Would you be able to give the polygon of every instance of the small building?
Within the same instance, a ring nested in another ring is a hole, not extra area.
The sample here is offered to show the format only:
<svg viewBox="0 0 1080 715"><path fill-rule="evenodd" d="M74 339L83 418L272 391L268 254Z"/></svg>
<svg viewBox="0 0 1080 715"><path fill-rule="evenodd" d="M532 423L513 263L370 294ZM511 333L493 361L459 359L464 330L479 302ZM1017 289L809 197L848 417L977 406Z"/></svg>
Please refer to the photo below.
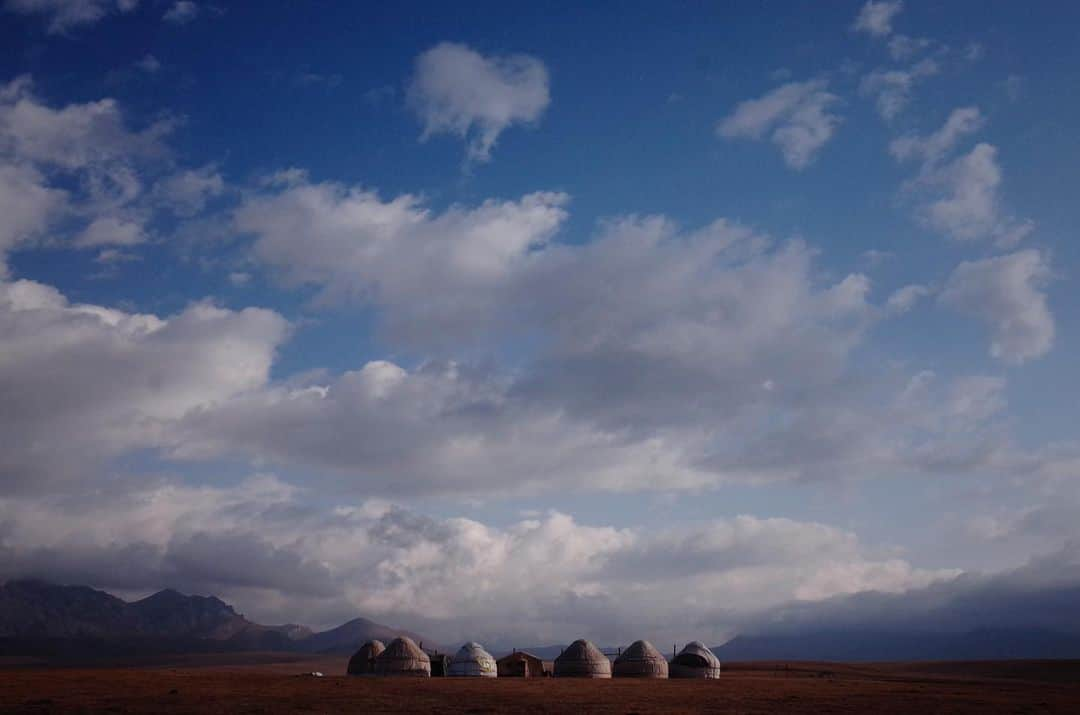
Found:
<svg viewBox="0 0 1080 715"><path fill-rule="evenodd" d="M669 674L668 660L649 642L644 640L637 640L615 658L613 669L613 677L658 678L667 678Z"/></svg>
<svg viewBox="0 0 1080 715"><path fill-rule="evenodd" d="M395 639L376 657L375 664L376 675L383 676L398 676L431 677L431 664L428 655L411 639L407 637L400 637Z"/></svg>
<svg viewBox="0 0 1080 715"><path fill-rule="evenodd" d="M371 676L375 674L375 664L376 658L385 650L385 646L380 640L373 640L365 643L360 648L350 659L347 668L347 675L367 676Z"/></svg>
<svg viewBox="0 0 1080 715"><path fill-rule="evenodd" d="M611 661L592 643L583 639L575 640L554 662L554 677L599 678L612 678Z"/></svg>
<svg viewBox="0 0 1080 715"><path fill-rule="evenodd" d="M551 675L551 670L542 659L530 653L523 651L516 651L497 660L497 677L542 677Z"/></svg>
<svg viewBox="0 0 1080 715"><path fill-rule="evenodd" d="M669 677L674 678L702 678L711 679L720 678L721 664L718 658L703 644L698 641L692 641L686 645L682 651L672 659L669 668Z"/></svg>
<svg viewBox="0 0 1080 715"><path fill-rule="evenodd" d="M454 677L497 677L498 671L495 659L480 645L474 642L468 642L461 647L451 660L449 668L448 675Z"/></svg>

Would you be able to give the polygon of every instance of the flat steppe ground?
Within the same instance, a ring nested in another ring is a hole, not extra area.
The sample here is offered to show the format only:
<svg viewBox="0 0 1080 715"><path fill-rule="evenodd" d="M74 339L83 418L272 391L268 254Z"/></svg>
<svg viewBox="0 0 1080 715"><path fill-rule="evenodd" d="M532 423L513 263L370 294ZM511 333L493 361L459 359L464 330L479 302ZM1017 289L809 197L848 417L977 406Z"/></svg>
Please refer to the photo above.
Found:
<svg viewBox="0 0 1080 715"><path fill-rule="evenodd" d="M243 656L194 656L183 659L96 667L48 667L28 661L0 660L0 713L166 713L189 712L226 713L339 713L395 712L484 713L507 712L552 713L572 712L651 713L665 712L796 713L1030 713L1080 713L1080 661L1021 661L864 664L806 663L730 663L719 680L423 679L384 679L344 677L346 658L304 657L274 654L247 654ZM309 671L322 671L325 677L310 677Z"/></svg>

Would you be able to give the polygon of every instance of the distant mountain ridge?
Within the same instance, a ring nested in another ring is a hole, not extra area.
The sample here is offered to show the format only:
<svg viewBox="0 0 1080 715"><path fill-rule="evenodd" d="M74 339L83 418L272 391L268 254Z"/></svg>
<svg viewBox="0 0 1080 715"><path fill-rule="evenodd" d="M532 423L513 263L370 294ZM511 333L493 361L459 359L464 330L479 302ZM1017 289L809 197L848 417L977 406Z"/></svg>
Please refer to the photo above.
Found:
<svg viewBox="0 0 1080 715"><path fill-rule="evenodd" d="M301 624L263 625L250 621L225 602L213 596L191 596L168 588L138 601L128 602L110 594L85 586L59 585L37 580L18 580L0 584L0 651L11 656L23 649L52 652L70 650L84 651L98 646L115 646L122 642L133 648L149 652L230 651L292 651L312 653L351 653L365 641L375 638L389 640L401 634L419 641L424 639L418 634L382 625L363 618L358 618L320 634Z"/></svg>
<svg viewBox="0 0 1080 715"><path fill-rule="evenodd" d="M984 628L954 633L858 629L847 628L801 632L796 634L740 636L712 649L721 660L734 661L777 660L871 662L934 660L942 661L1080 658L1080 635L1036 628Z"/></svg>

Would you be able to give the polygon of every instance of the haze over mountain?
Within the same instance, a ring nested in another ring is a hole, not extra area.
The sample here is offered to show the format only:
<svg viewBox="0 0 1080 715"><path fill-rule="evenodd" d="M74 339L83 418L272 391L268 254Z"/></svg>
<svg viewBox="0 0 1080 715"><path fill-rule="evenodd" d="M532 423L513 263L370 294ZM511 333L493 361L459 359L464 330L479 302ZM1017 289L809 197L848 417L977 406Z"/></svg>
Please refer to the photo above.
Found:
<svg viewBox="0 0 1080 715"><path fill-rule="evenodd" d="M742 634L718 648L717 655L729 659L861 660L865 661L1036 658L1080 658L1080 554L1070 546L1060 552L1040 559L1012 571L990 575L967 574L899 594L868 592L831 598L820 602L792 603L759 614L743 624Z"/></svg>

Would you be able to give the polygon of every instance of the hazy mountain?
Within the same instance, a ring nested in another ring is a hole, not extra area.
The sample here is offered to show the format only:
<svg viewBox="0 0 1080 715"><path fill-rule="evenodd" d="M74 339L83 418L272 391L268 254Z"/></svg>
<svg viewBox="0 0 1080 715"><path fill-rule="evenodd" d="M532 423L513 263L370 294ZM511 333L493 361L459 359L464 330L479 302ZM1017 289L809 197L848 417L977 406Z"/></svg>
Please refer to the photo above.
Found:
<svg viewBox="0 0 1080 715"><path fill-rule="evenodd" d="M751 636L738 637L721 646L714 647L713 651L721 660L735 661L768 660L842 661L982 660L1073 658L1080 658L1080 635L1041 630L985 629L961 633L908 632L846 629L842 630L808 632L797 635Z"/></svg>
<svg viewBox="0 0 1080 715"><path fill-rule="evenodd" d="M356 618L336 628L313 634L297 643L298 647L306 652L323 653L354 652L360 644L370 640L377 639L386 643L399 636L408 636L418 643L423 642L425 648L439 647L434 642L415 633L382 625L363 618Z"/></svg>
<svg viewBox="0 0 1080 715"><path fill-rule="evenodd" d="M718 656L731 660L928 660L1080 657L1080 566L1071 550L1063 550L1006 572L989 575L965 574L901 593L863 592L816 601L796 602L765 611L745 624L740 636L714 650Z"/></svg>
<svg viewBox="0 0 1080 715"><path fill-rule="evenodd" d="M107 593L82 586L59 586L39 581L11 581L0 586L0 637L62 637L95 636L113 633L133 634L138 631L137 618L126 602Z"/></svg>
<svg viewBox="0 0 1080 715"><path fill-rule="evenodd" d="M99 651L114 654L127 650L140 653L270 650L321 653L351 653L364 641L374 638L387 641L399 635L408 635L419 642L425 640L422 636L358 618L328 631L315 633L309 627L294 624L264 625L250 621L228 604L213 596L191 596L167 589L140 600L129 603L107 593L84 586L58 585L36 580L0 583L0 651L6 654L29 653L48 655L76 654L83 656Z"/></svg>

